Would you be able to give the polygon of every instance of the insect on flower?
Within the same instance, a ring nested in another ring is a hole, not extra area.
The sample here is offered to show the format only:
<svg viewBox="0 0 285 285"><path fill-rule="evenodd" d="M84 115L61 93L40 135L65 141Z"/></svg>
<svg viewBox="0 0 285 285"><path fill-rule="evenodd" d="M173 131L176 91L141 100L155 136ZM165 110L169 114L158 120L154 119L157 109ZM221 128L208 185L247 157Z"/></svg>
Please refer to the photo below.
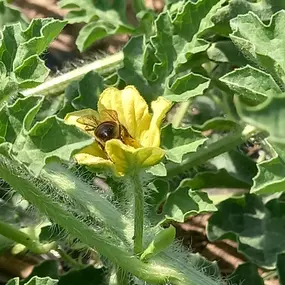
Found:
<svg viewBox="0 0 285 285"><path fill-rule="evenodd" d="M76 126L90 135L94 138L94 142L75 153L74 158L79 164L86 165L93 168L107 168L112 170L116 176L121 176L143 168L147 168L156 164L161 161L165 154L165 150L160 147L160 126L166 114L171 107L172 103L163 97L159 97L149 105L147 103L134 86L127 86L122 90L112 87L105 89L101 94L97 103L97 111L89 108L76 111L67 114L64 119L65 123Z"/></svg>
<svg viewBox="0 0 285 285"><path fill-rule="evenodd" d="M113 110L107 109L102 111L99 113L97 112L93 115L86 115L81 117L77 119L77 122L85 126L85 131L94 131L94 136L100 147L104 150L105 144L108 140L114 139L118 139L122 141L125 145L130 145L136 148L140 146L138 142L132 137L124 126L119 121L117 112Z"/></svg>

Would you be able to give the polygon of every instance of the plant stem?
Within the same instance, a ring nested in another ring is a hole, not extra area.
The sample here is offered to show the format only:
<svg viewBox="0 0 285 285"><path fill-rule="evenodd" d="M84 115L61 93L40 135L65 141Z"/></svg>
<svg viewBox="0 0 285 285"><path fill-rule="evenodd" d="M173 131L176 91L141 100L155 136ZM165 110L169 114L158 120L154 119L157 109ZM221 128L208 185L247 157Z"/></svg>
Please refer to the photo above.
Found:
<svg viewBox="0 0 285 285"><path fill-rule="evenodd" d="M140 12L141 11L146 10L145 1L143 0L133 0L133 6L136 13L136 14Z"/></svg>
<svg viewBox="0 0 285 285"><path fill-rule="evenodd" d="M254 127L247 126L242 132L238 130L226 136L218 141L213 143L206 147L199 149L195 153L191 153L188 158L183 161L179 164L170 164L167 168L167 177L177 176L176 175L189 169L197 166L202 164L211 159L219 155L228 151L241 144L257 133L257 131Z"/></svg>
<svg viewBox="0 0 285 285"><path fill-rule="evenodd" d="M129 280L127 272L125 271L121 268L117 266L116 267L116 271L117 285L127 285L129 284Z"/></svg>
<svg viewBox="0 0 285 285"><path fill-rule="evenodd" d="M181 124L185 115L191 104L192 100L187 100L189 101L182 102L178 107L174 117L172 121L172 123L173 127L178 128Z"/></svg>
<svg viewBox="0 0 285 285"><path fill-rule="evenodd" d="M122 66L124 55L122 51L118 53L93 62L71 71L62 75L49 80L38 86L34 88L30 89L23 90L22 93L24 96L37 95L41 95L45 96L56 95L62 94L67 86L68 86L70 82L77 80L81 78L86 74L91 71L95 71L100 74L104 74L113 71Z"/></svg>
<svg viewBox="0 0 285 285"><path fill-rule="evenodd" d="M20 230L4 222L0 221L0 234L14 241L23 245L28 249L34 253L39 254L48 253L51 249L55 249L56 247L56 242L46 243L48 244L42 244L39 242L35 240L27 234Z"/></svg>
<svg viewBox="0 0 285 285"><path fill-rule="evenodd" d="M177 263L177 256L169 255L167 259L150 261L146 264L135 256L124 246L115 232L113 236L105 235L104 230L96 229L94 225L91 225L85 222L80 215L74 213L82 213L82 208L75 205L62 202L57 196L57 192L63 190L56 188L49 188L48 186L53 185L53 181L47 178L41 179L41 176L37 178L32 175L19 161L10 157L8 150L4 147L0 149L0 177L4 179L12 187L26 199L52 220L64 229L72 236L79 239L83 243L92 248L96 248L100 253L125 271L150 284L165 284L167 281L174 285L216 285L220 283L207 276L200 270L192 266L188 266L181 272L181 265ZM61 174L61 179L63 179L62 185L64 188L65 182L74 183L74 187L77 187L77 180L70 181L70 177ZM110 212L109 219L117 219ZM104 221L101 226L105 227L108 223Z"/></svg>
<svg viewBox="0 0 285 285"><path fill-rule="evenodd" d="M135 203L134 224L134 253L136 254L140 254L143 250L143 240L144 218L144 194L143 187L142 187L139 175L136 171L130 177L132 181L133 185L134 197Z"/></svg>
<svg viewBox="0 0 285 285"><path fill-rule="evenodd" d="M55 251L57 251L63 260L71 266L76 269L83 269L85 266L84 265L77 262L63 250L60 248L59 248Z"/></svg>

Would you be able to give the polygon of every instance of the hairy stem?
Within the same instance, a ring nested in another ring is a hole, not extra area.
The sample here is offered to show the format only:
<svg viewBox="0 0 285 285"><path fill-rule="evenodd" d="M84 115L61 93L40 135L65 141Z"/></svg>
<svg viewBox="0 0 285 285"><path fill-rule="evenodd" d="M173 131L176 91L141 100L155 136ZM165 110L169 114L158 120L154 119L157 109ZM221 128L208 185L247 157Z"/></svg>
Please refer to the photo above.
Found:
<svg viewBox="0 0 285 285"><path fill-rule="evenodd" d="M56 247L56 242L46 243L48 244L42 244L38 241L35 240L27 234L20 230L2 221L0 221L0 234L6 237L7 238L12 240L23 245L32 252L38 254L48 253L51 249L55 249Z"/></svg>
<svg viewBox="0 0 285 285"><path fill-rule="evenodd" d="M141 184L140 178L138 173L134 172L130 177L131 180L133 185L134 197L135 206L134 219L134 253L136 254L140 254L143 250L143 240L144 218L144 193L143 188Z"/></svg>
<svg viewBox="0 0 285 285"><path fill-rule="evenodd" d="M43 179L35 177L18 161L10 157L7 152L0 148L0 177L4 179L14 189L43 213L47 215L52 221L62 227L70 235L77 238L83 243L92 248L96 248L100 253L123 270L150 284L163 284L170 283L174 285L215 285L220 284L193 267L182 272L180 266L177 262L176 258L171 255L166 260L145 263L137 258L131 251L126 249L124 245L120 242L120 238L116 236L105 235L98 227L94 227L80 218L78 214L82 213L82 209L78 208L74 205L66 204L57 198L57 193L60 189L53 189L46 185L53 185L53 181L47 181L47 176ZM60 176L63 180L69 180L69 177ZM110 215L109 219L116 218ZM77 181L72 181L75 185ZM54 190L54 194L50 193Z"/></svg>
<svg viewBox="0 0 285 285"><path fill-rule="evenodd" d="M122 66L124 56L122 51L118 53L107 57L93 62L76 69L47 81L40 85L34 88L30 89L23 90L22 93L24 96L37 95L49 96L62 94L67 86L68 86L70 82L77 80L81 78L86 74L91 71L95 71L100 74L104 74L115 70Z"/></svg>
<svg viewBox="0 0 285 285"><path fill-rule="evenodd" d="M81 269L85 268L85 265L81 264L77 262L63 250L60 248L59 248L56 250L63 260L73 268L76 269Z"/></svg>

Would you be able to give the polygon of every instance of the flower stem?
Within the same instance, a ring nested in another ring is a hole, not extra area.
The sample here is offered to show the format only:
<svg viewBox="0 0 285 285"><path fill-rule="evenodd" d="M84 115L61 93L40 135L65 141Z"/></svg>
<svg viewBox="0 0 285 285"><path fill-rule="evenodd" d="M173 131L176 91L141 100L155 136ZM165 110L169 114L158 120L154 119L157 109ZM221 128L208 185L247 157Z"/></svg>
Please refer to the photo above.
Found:
<svg viewBox="0 0 285 285"><path fill-rule="evenodd" d="M134 253L136 254L140 254L143 250L143 240L144 218L144 194L143 187L142 187L139 175L137 172L134 172L131 177L131 178L133 185L135 205L134 222Z"/></svg>
<svg viewBox="0 0 285 285"><path fill-rule="evenodd" d="M37 95L49 96L54 95L59 95L63 93L65 89L69 84L71 82L77 80L81 78L86 74L91 71L95 71L100 74L104 74L113 71L122 66L124 56L123 52L119 52L119 53L100 59L64 74L47 81L40 85L34 88L23 90L22 93L24 96Z"/></svg>
<svg viewBox="0 0 285 285"><path fill-rule="evenodd" d="M77 262L63 250L60 248L59 248L56 250L63 260L73 268L78 269L83 269L85 266L84 265Z"/></svg>
<svg viewBox="0 0 285 285"><path fill-rule="evenodd" d="M51 249L55 249L56 247L56 242L46 243L48 244L42 244L39 242L35 240L27 234L16 228L2 221L0 221L0 234L14 241L23 245L28 249L34 253L39 254L48 253Z"/></svg>

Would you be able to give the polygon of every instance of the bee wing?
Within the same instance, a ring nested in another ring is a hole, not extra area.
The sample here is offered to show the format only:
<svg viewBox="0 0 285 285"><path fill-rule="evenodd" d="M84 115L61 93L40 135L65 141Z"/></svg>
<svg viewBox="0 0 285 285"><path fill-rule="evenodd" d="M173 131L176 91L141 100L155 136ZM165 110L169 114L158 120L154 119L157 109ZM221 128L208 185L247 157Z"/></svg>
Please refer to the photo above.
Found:
<svg viewBox="0 0 285 285"><path fill-rule="evenodd" d="M78 123L95 128L99 125L99 121L97 117L93 115L84 115L86 116L79 117L77 120Z"/></svg>
<svg viewBox="0 0 285 285"><path fill-rule="evenodd" d="M120 123L119 122L118 116L116 111L109 109L105 109L100 112L100 120L101 122L108 121L112 121Z"/></svg>

